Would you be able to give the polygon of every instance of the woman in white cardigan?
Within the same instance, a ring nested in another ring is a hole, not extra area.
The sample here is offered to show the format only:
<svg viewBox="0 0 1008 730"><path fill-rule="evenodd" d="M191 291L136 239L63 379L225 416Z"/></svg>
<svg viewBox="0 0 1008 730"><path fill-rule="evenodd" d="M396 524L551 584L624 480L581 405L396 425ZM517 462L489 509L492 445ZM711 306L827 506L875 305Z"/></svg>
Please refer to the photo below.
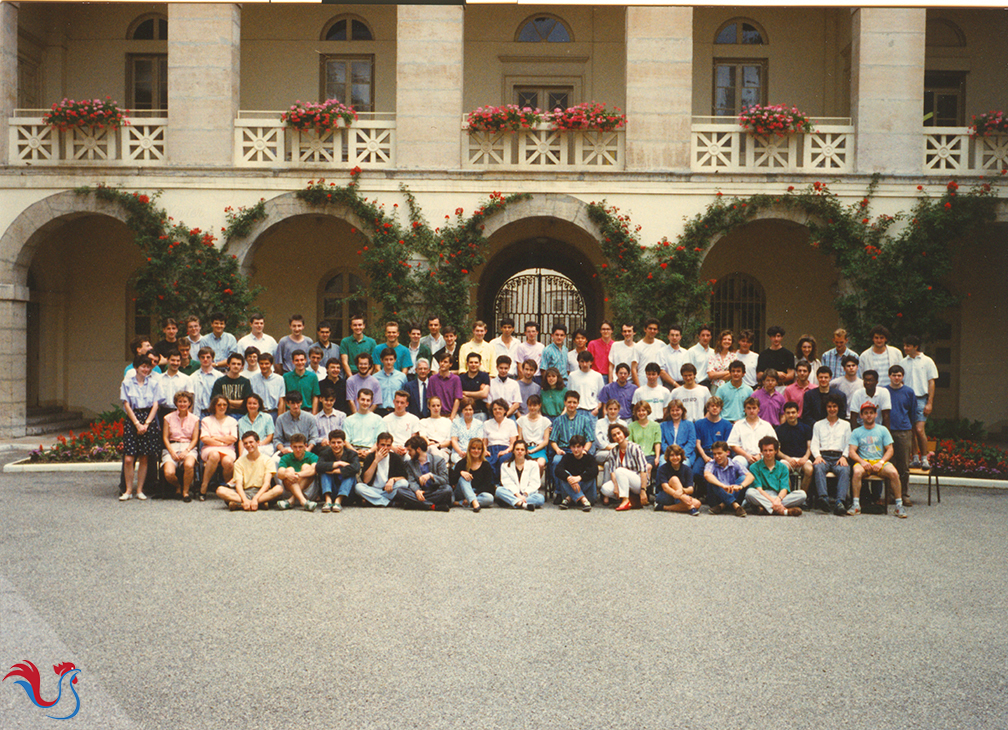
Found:
<svg viewBox="0 0 1008 730"><path fill-rule="evenodd" d="M517 509L524 508L531 511L544 504L544 496L539 492L540 482L540 473L537 463L527 461L527 445L524 441L519 439L514 442L512 449L512 458L503 464L501 471L501 484L494 493L497 499Z"/></svg>

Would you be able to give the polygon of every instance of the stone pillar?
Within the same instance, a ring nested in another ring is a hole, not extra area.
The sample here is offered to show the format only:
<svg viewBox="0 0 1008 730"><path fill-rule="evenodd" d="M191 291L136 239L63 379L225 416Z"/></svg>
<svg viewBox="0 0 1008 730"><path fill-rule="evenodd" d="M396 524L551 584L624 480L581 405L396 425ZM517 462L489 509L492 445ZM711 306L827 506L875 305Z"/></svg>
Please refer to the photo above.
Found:
<svg viewBox="0 0 1008 730"><path fill-rule="evenodd" d="M168 78L168 95L169 105L167 147L169 159L173 164L231 166L233 157L234 123L239 105L240 67L240 6L232 4L169 3Z"/></svg>
<svg viewBox="0 0 1008 730"><path fill-rule="evenodd" d="M859 8L852 11L851 112L856 131L856 166L859 173L888 173L921 174L923 162L922 133L926 10L922 8Z"/></svg>
<svg viewBox="0 0 1008 730"><path fill-rule="evenodd" d="M26 287L10 284L0 284L0 370L0 437L15 438L24 436L26 424L26 379L27 347L26 324L28 292Z"/></svg>
<svg viewBox="0 0 1008 730"><path fill-rule="evenodd" d="M18 71L17 67L18 49L18 6L12 2L0 2L0 165L6 166L8 161L9 145L9 120L17 104L18 94Z"/></svg>
<svg viewBox="0 0 1008 730"><path fill-rule="evenodd" d="M400 168L425 168L458 169L462 163L459 157L462 113L464 9L460 6L398 5L397 12L396 166Z"/></svg>
<svg viewBox="0 0 1008 730"><path fill-rule="evenodd" d="M627 170L639 171L652 170L689 169L691 117L692 111L693 11L692 7L668 7L627 6L626 11L626 104L627 108L626 147Z"/></svg>

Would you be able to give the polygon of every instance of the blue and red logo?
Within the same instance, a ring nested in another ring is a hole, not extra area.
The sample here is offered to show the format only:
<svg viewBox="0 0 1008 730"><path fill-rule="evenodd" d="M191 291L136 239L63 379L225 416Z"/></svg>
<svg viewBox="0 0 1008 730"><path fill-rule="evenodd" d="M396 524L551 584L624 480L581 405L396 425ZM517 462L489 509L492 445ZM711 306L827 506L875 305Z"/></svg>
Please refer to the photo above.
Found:
<svg viewBox="0 0 1008 730"><path fill-rule="evenodd" d="M82 671L70 662L65 662L52 666L57 677L57 697L51 701L44 700L40 694L41 680L38 668L31 662L25 659L24 662L14 665L2 681L12 677L20 677L14 683L21 686L30 701L38 707L44 709L53 708L61 702L64 689L64 680L70 679L67 685L72 693L76 704L71 714L61 716L47 715L50 719L63 720L70 719L77 715L80 709L80 699L74 686L78 680L77 675Z"/></svg>

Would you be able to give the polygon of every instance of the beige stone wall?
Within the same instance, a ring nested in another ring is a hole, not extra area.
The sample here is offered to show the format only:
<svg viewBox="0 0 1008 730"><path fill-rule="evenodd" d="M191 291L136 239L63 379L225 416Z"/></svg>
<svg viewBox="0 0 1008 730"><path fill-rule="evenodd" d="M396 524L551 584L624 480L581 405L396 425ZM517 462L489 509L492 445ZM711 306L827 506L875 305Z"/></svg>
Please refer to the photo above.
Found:
<svg viewBox="0 0 1008 730"><path fill-rule="evenodd" d="M967 72L965 103L965 121L969 125L971 116L995 109L1005 109L1008 105L1004 81L1005 74L1004 39L1008 37L1008 13L1003 9L954 9L928 9L927 18L943 18L951 21L964 33L966 46L962 48L925 48L925 69L929 71L954 71Z"/></svg>
<svg viewBox="0 0 1008 730"><path fill-rule="evenodd" d="M470 5L465 10L465 85L463 108L468 111L481 106L514 103L513 86L540 83L568 84L574 86L575 102L597 101L612 106L626 107L625 76L624 8L607 6L552 6L539 8L527 5ZM544 14L559 17L573 33L573 43L536 43L518 42L514 39L525 21L536 14Z"/></svg>
<svg viewBox="0 0 1008 730"><path fill-rule="evenodd" d="M6 1L0 3L0 160L6 160L8 148L8 120L17 104L17 63L18 41L18 6Z"/></svg>

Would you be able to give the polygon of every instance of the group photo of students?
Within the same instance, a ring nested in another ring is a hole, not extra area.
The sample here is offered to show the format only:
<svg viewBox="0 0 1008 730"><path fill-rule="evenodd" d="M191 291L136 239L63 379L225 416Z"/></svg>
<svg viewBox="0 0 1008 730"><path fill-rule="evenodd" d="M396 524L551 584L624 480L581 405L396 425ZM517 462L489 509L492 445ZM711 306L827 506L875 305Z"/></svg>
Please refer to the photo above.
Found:
<svg viewBox="0 0 1008 730"><path fill-rule="evenodd" d="M434 315L424 323L385 322L381 343L366 335L364 317L351 317L351 334L335 343L330 322L320 321L312 340L300 314L289 317L289 333L278 340L265 333L265 316L253 313L245 337L235 339L223 314L211 314L207 335L198 317L163 321L163 340L135 337L119 395L126 415L120 501L146 500L151 488L188 503L215 494L231 511L286 510L337 513L351 505L432 510L506 508L534 511L547 504L587 512L599 506L621 511L643 508L698 516L705 505L709 514L800 516L809 506L839 517L860 515L863 507L894 504L896 517L908 516L910 468L930 469L925 426L933 408L937 368L915 336L904 337L898 349L885 326L871 330L871 344L858 355L843 328L833 331L831 347L821 350L813 335L800 334L792 351L784 347L785 330L769 326L765 350L754 352L755 332L699 328L695 345L683 347L681 326L672 325L662 341L658 319L645 320L639 340L635 323L602 322L596 337L557 322L544 332L537 321L524 322L519 334L512 318L501 319L491 340L486 323L477 320L464 338Z"/></svg>

